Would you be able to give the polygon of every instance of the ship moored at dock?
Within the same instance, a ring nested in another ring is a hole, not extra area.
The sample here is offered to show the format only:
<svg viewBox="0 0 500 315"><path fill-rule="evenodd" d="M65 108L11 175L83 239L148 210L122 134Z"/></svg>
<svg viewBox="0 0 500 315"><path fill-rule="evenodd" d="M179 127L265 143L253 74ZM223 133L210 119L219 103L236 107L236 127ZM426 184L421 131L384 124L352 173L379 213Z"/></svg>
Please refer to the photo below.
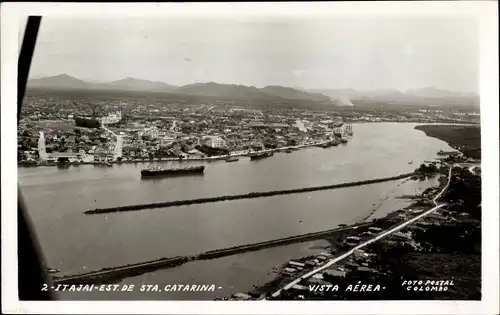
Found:
<svg viewBox="0 0 500 315"><path fill-rule="evenodd" d="M256 160L265 158L273 156L275 154L272 152L254 152L247 155L249 156L251 160Z"/></svg>
<svg viewBox="0 0 500 315"><path fill-rule="evenodd" d="M239 161L239 158L235 157L230 157L225 160L227 162L235 162Z"/></svg>
<svg viewBox="0 0 500 315"><path fill-rule="evenodd" d="M145 169L141 170L141 178L148 178L167 177L171 176L194 175L203 175L205 166L195 166L197 167L192 167L172 169L154 168Z"/></svg>

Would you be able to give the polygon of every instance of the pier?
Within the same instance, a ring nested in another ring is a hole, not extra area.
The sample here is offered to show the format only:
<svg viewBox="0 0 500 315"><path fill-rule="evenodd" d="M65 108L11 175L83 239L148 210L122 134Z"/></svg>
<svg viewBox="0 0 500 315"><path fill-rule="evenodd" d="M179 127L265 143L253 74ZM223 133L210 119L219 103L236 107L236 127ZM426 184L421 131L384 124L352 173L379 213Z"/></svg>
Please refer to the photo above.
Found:
<svg viewBox="0 0 500 315"><path fill-rule="evenodd" d="M149 209L174 207L179 206L197 204L209 203L232 200L249 199L282 195L317 191L343 188L366 185L390 181L407 178L415 175L415 172L411 172L395 176L376 179L366 180L338 184L310 187L285 190L261 192L253 192L245 194L232 195L184 200L171 201L147 204L142 204L103 208L99 208L85 211L84 214L97 214L118 212L127 211L135 211Z"/></svg>
<svg viewBox="0 0 500 315"><path fill-rule="evenodd" d="M86 273L60 277L53 277L53 284L98 284L119 281L127 277L131 277L158 270L176 267L190 261L214 259L268 248L309 241L322 238L351 230L357 228L367 227L373 223L363 223L351 227L339 228L288 237L273 240L221 249L207 251L196 255L188 256L177 256L169 258L162 258L155 260L103 269Z"/></svg>

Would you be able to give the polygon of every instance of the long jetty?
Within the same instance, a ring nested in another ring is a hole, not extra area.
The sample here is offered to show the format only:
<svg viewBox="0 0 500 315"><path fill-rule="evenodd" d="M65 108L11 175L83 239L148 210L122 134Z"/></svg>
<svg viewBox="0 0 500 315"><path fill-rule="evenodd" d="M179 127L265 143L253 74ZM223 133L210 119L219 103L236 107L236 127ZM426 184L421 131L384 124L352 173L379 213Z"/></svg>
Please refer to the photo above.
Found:
<svg viewBox="0 0 500 315"><path fill-rule="evenodd" d="M316 239L320 239L333 234L348 231L356 227L358 228L367 227L373 223L364 223L344 228L338 228L288 237L267 241L221 249L207 251L196 255L188 256L179 256L168 258L162 258L155 260L103 269L85 273L60 277L53 277L52 283L57 284L90 284L107 283L119 281L125 278L131 277L158 270L172 268L183 264L190 261L201 260L209 260L263 249L308 241Z"/></svg>
<svg viewBox="0 0 500 315"><path fill-rule="evenodd" d="M200 198L184 200L180 200L145 204L130 205L105 208L97 208L92 210L88 210L83 213L87 214L98 214L128 211L136 211L149 209L173 207L187 205L209 203L232 200L247 199L266 197L281 195L301 193L324 190L343 188L372 184L390 181L402 179L415 175L415 172L410 172L396 176L352 182L338 184L319 186L285 190L261 192L253 192L245 194L219 196L217 197Z"/></svg>

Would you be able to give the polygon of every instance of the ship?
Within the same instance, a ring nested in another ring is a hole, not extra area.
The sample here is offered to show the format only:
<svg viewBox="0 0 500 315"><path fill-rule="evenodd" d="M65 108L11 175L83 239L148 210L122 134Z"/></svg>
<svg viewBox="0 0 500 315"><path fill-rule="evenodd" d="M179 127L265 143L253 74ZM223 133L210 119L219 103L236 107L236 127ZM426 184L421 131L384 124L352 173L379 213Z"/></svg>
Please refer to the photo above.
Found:
<svg viewBox="0 0 500 315"><path fill-rule="evenodd" d="M344 135L340 138L340 142L345 143L349 142L348 141L348 138Z"/></svg>
<svg viewBox="0 0 500 315"><path fill-rule="evenodd" d="M239 158L235 157L230 157L225 160L227 162L235 162L239 161Z"/></svg>
<svg viewBox="0 0 500 315"><path fill-rule="evenodd" d="M342 128L336 128L333 130L333 134L338 137L342 136Z"/></svg>
<svg viewBox="0 0 500 315"><path fill-rule="evenodd" d="M259 152L255 152L257 153L252 153L247 156L249 156L251 160L256 160L265 158L270 157L274 155L272 152L265 152L263 153Z"/></svg>
<svg viewBox="0 0 500 315"><path fill-rule="evenodd" d="M353 125L350 124L346 125L346 133L348 136L352 136L353 135L352 126Z"/></svg>
<svg viewBox="0 0 500 315"><path fill-rule="evenodd" d="M193 175L203 175L205 166L195 166L197 167L192 167L173 169L153 168L145 169L141 170L141 177L144 178L166 177L170 176Z"/></svg>

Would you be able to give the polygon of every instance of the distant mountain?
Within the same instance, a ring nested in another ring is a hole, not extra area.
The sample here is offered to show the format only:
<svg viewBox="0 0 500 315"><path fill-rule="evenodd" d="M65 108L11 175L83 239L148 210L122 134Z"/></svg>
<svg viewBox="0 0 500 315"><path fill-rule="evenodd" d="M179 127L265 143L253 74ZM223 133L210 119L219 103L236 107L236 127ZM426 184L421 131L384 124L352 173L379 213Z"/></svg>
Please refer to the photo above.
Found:
<svg viewBox="0 0 500 315"><path fill-rule="evenodd" d="M471 97L478 96L472 93L466 93L454 92L433 87L423 87L425 88L415 89L411 89L406 91L405 94L408 95L423 97L431 98L452 97Z"/></svg>
<svg viewBox="0 0 500 315"><path fill-rule="evenodd" d="M321 93L319 94L325 95L333 99L339 99L343 97L351 98L355 98L358 96L359 92L355 90L351 89L308 89L307 92L314 93Z"/></svg>
<svg viewBox="0 0 500 315"><path fill-rule="evenodd" d="M28 81L28 87L47 88L74 89L86 89L92 86L92 84L78 79L73 77L66 74L62 74L54 76L41 78L37 79L33 79Z"/></svg>
<svg viewBox="0 0 500 315"><path fill-rule="evenodd" d="M152 81L133 78L129 77L124 79L119 80L108 83L101 83L100 86L102 88L106 88L106 87L123 90L151 91L156 91L173 92L178 88L174 85L170 85L166 83L158 81Z"/></svg>
<svg viewBox="0 0 500 315"><path fill-rule="evenodd" d="M276 96L288 99L309 100L317 101L317 102L333 104L330 97L319 93L312 93L305 91L282 86L278 86L272 85L274 86L267 86L259 90L267 94Z"/></svg>
<svg viewBox="0 0 500 315"><path fill-rule="evenodd" d="M111 82L92 83L78 79L66 74L62 74L55 76L28 80L28 89L32 88L62 90L101 90L139 92L150 92L169 93L181 99L188 97L208 97L221 100L238 100L249 101L263 105L272 103L278 106L289 106L305 108L325 108L334 106L356 106L356 100L368 104L378 103L389 104L426 105L461 106L479 106L479 96L469 93L459 93L440 89L433 87L426 87L403 92L393 89L381 89L369 91L359 91L352 89L313 89L307 90L300 88L294 88L272 85L260 89L253 86L222 84L212 82L191 84L178 87L162 82L137 79L131 77Z"/></svg>
<svg viewBox="0 0 500 315"><path fill-rule="evenodd" d="M279 100L281 97L270 95L262 91L255 87L251 86L238 85L220 84L212 82L207 83L198 83L181 86L174 92L178 94L182 94L217 97L228 99L250 99Z"/></svg>
<svg viewBox="0 0 500 315"><path fill-rule="evenodd" d="M349 100L354 101L366 101L384 103L395 103L413 105L448 105L467 106L471 105L475 106L479 106L479 96L471 93L463 93L444 90L433 87L427 87L423 88L411 90L403 92L393 89L360 90L346 89L320 89L308 90L308 92L319 93L326 95L332 98L336 104L345 103Z"/></svg>

